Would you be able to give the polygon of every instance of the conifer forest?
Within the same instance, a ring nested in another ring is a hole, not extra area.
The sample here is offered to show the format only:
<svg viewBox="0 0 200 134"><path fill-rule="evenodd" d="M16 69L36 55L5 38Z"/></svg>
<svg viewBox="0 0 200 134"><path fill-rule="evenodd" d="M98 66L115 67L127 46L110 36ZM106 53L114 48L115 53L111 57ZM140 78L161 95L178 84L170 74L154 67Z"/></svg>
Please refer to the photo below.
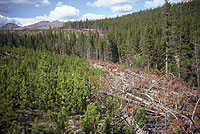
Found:
<svg viewBox="0 0 200 134"><path fill-rule="evenodd" d="M155 9L150 9L114 18L109 18L97 20L73 21L65 22L64 27L59 29L33 30L5 30L0 31L0 133L21 134L70 134L74 133L81 134L183 134L196 134L200 133L200 0L193 0L185 3L172 4L166 1L164 5Z"/></svg>

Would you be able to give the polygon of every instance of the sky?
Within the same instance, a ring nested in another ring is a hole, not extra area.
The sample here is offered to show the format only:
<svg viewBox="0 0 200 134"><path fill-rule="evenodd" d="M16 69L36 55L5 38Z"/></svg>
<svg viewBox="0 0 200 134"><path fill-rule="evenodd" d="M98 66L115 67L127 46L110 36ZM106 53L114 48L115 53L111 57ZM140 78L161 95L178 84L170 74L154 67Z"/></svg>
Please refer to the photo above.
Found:
<svg viewBox="0 0 200 134"><path fill-rule="evenodd" d="M36 23L42 21L65 21L86 20L86 18L92 20L101 19L119 16L152 8L155 8L163 5L166 2L163 0L0 0L0 27L8 23L14 23L19 25L24 26ZM176 3L182 0L168 0L172 3Z"/></svg>

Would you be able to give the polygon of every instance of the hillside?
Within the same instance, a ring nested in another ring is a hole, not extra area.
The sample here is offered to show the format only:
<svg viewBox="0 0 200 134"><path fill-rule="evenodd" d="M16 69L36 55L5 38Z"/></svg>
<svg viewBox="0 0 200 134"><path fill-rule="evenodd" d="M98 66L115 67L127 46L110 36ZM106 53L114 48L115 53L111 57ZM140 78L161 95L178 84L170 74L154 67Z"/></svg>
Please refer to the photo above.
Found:
<svg viewBox="0 0 200 134"><path fill-rule="evenodd" d="M53 134L75 133L80 134L127 134L188 133L192 133L196 134L200 133L200 18L200 0L192 0L192 1L173 4L166 2L164 6L157 8L130 14L119 17L93 21L83 21L65 22L63 28L50 28L51 23L59 24L61 26L59 22L51 22L45 21L25 27L20 30L10 30L0 31L0 124L0 133L11 133L34 134L40 133Z"/></svg>
<svg viewBox="0 0 200 134"><path fill-rule="evenodd" d="M0 30L13 30L20 27L20 26L17 25L13 23L7 23L7 24L1 27L0 26Z"/></svg>
<svg viewBox="0 0 200 134"><path fill-rule="evenodd" d="M43 30L36 32L28 31L25 33L31 33L30 35L22 34L18 35L21 31L6 34L2 33L1 45L10 45L19 46L21 45L36 49L38 48L52 51L56 51L61 54L75 55L87 59L93 59L117 63L123 64L135 68L143 68L149 71L156 69L160 70L161 69L165 70L166 75L171 73L177 77L187 82L189 87L192 88L200 89L200 55L199 41L200 39L200 18L199 14L200 8L200 0L194 0L185 3L171 4L167 3L162 7L155 9L151 9L134 13L120 17L94 21L83 21L67 22L63 25L65 29L57 30ZM38 29L49 28L50 24L54 24L54 22L47 22L46 21L22 28L25 29ZM55 25L58 26L56 23L63 24L55 21ZM15 44L11 44L12 41Z"/></svg>
<svg viewBox="0 0 200 134"><path fill-rule="evenodd" d="M64 23L63 22L55 21L51 22L47 21L43 21L30 25L18 28L15 29L18 30L32 30L43 29L58 28L62 28Z"/></svg>
<svg viewBox="0 0 200 134"><path fill-rule="evenodd" d="M165 68L166 73L172 73L176 76L183 79L192 85L196 85L200 89L200 79L199 75L200 65L199 61L200 61L199 55L200 51L199 44L200 37L199 33L200 21L200 17L199 13L200 9L200 0L191 0L193 1L184 2L170 5L170 3L166 4L162 7L151 9L130 14L115 18L110 18L102 20L92 21L85 21L65 22L65 28L78 29L86 28L91 29L98 29L99 33L104 33L104 37L97 45L92 42L89 52L91 58L94 58L107 61L117 62L128 65L132 67L143 68L156 69L154 68L160 69Z"/></svg>
<svg viewBox="0 0 200 134"><path fill-rule="evenodd" d="M200 62L200 50L199 46L200 34L199 36L200 18L199 14L200 6L200 1L195 0L185 3L180 3L172 5L170 3L162 7L134 13L120 17L94 21L83 21L67 22L63 24L65 29L59 30L42 30L37 32L27 31L24 33L31 33L28 35L23 34L17 35L23 31L19 31L13 34L9 33L6 35L2 33L1 45L11 45L10 41L14 43L12 45L17 46L23 45L29 48L42 49L59 52L61 54L75 55L87 59L93 59L123 64L135 68L143 68L150 71L154 69L163 69L167 74L171 73L177 77L182 79L187 82L189 87L199 89L200 87ZM30 29L50 28L49 24L54 22L42 22L37 24L25 27L25 28ZM166 14L166 10L171 10L167 16ZM6 39L10 36L9 40Z"/></svg>
<svg viewBox="0 0 200 134"><path fill-rule="evenodd" d="M181 0L181 2L188 2L193 0Z"/></svg>
<svg viewBox="0 0 200 134"><path fill-rule="evenodd" d="M78 133L88 132L101 134L106 132L111 133L129 134L130 133L138 134L159 133L183 133L187 132L200 133L200 91L187 88L186 83L172 75L167 78L163 71L155 70L150 74L147 74L145 70L132 68L122 65L94 60L87 61L84 59L73 56L62 55L38 50L23 48L25 47L15 48L3 47L0 53L1 73L1 83L0 87L1 91L0 120L0 132L3 133L11 132L34 134L39 132L50 133Z"/></svg>

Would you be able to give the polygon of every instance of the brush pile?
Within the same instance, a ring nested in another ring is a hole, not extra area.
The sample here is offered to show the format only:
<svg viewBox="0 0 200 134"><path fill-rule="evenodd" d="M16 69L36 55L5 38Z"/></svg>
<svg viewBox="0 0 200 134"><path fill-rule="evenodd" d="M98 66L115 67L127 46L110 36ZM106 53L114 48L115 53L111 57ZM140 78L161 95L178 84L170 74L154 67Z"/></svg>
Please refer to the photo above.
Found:
<svg viewBox="0 0 200 134"><path fill-rule="evenodd" d="M171 74L168 75L168 78L164 73L164 71L154 70L153 69L152 74L147 74L144 70L131 68L116 64L102 62L93 60L89 62L96 68L102 68L106 72L106 76L101 76L100 81L100 92L99 96L107 95L114 97L119 97L121 101L119 108L121 112L118 118L120 117L122 121L128 124L132 121L135 128L135 133L200 133L200 92L196 90L190 89L186 87L187 84L183 80L176 78ZM146 117L138 117L137 113L143 111ZM101 105L103 106L103 100ZM140 110L144 108L144 111Z"/></svg>

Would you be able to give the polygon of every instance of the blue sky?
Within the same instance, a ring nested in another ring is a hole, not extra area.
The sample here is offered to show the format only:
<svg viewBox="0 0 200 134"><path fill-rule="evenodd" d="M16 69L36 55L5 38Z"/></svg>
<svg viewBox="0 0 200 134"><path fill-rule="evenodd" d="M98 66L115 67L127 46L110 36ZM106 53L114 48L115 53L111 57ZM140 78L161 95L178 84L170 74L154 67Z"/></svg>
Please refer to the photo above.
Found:
<svg viewBox="0 0 200 134"><path fill-rule="evenodd" d="M150 8L155 8L164 4L164 0L0 0L0 26L10 22L18 24L23 26L46 20L47 21L55 21L57 20L62 21L85 20L86 18L91 19L103 19L106 17L111 17L120 16L126 14L143 10ZM180 0L170 0L170 2L175 3L182 1Z"/></svg>

